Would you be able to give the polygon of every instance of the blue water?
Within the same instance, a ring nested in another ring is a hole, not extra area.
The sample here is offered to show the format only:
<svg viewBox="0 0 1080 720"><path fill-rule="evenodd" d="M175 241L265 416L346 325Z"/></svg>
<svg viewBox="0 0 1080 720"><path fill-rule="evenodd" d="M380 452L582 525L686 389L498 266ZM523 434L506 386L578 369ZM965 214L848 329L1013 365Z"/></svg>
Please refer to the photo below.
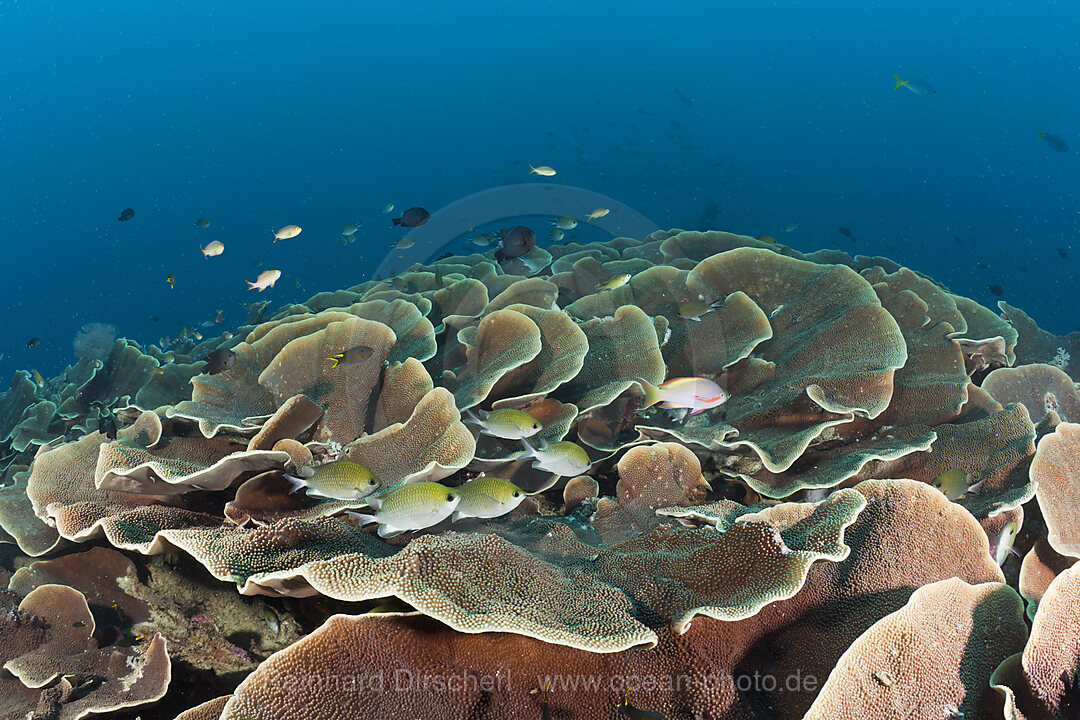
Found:
<svg viewBox="0 0 1080 720"><path fill-rule="evenodd" d="M283 303L362 281L400 234L380 211L385 202L436 209L474 191L529 180L527 164L557 167L558 181L615 197L663 226L694 227L709 202L716 202L720 227L749 235L771 234L805 252L824 247L892 257L994 308L991 284L1054 333L1080 329L1076 292L1080 129L1079 6L1058 2L843 3L825 15L822 2L728 3L531 2L401 3L161 3L0 1L0 125L4 262L0 267L5 306L0 374L34 366L48 376L75 360L70 341L84 322L112 322L122 334L146 342L225 313L225 326L243 321L243 302L257 298L244 284L264 268L284 271L276 287L258 297ZM927 80L938 92L931 100L893 89L892 73ZM1037 125L1064 138L1072 148L1063 155L1036 141ZM294 223L304 227L301 237L272 244L271 230ZM344 247L337 238L343 225L364 222L356 243ZM216 238L227 246L223 256L204 260L198 248ZM125 206L137 211L130 223L116 221ZM604 239L583 229L566 240ZM31 335L43 340L33 351L24 347ZM850 227L854 242L836 231Z"/></svg>

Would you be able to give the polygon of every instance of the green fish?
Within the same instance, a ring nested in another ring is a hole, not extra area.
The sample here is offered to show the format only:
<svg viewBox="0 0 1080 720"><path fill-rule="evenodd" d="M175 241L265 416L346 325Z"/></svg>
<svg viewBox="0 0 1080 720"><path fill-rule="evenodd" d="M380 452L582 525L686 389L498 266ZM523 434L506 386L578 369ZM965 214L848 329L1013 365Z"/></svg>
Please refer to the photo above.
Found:
<svg viewBox="0 0 1080 720"><path fill-rule="evenodd" d="M631 279L631 273L621 273L612 276L610 279L603 283L598 285L598 289L610 291L615 289L624 285Z"/></svg>
<svg viewBox="0 0 1080 720"><path fill-rule="evenodd" d="M685 319L693 321L700 321L702 316L717 309L723 302L722 298L710 304L704 301L698 300L681 303L678 307L678 312L679 316Z"/></svg>
<svg viewBox="0 0 1080 720"><path fill-rule="evenodd" d="M480 426L482 433L503 439L518 440L533 436L543 428L542 424L532 415L524 411L515 409L506 408L486 412L479 409L480 417L468 412L463 422Z"/></svg>
<svg viewBox="0 0 1080 720"><path fill-rule="evenodd" d="M568 216L562 216L551 222L555 228L563 230L570 230L576 228L578 224L577 220Z"/></svg>
<svg viewBox="0 0 1080 720"><path fill-rule="evenodd" d="M1023 559L1013 546L1020 529L1019 525L1015 520L1006 524L1000 532L997 542L994 547L993 552L995 560L999 566L1004 565L1010 553L1014 555L1019 559Z"/></svg>
<svg viewBox="0 0 1080 720"><path fill-rule="evenodd" d="M526 495L518 486L507 480L495 477L479 476L456 488L461 498L451 518L455 522L462 518L493 518L502 516L512 511L525 499Z"/></svg>
<svg viewBox="0 0 1080 720"><path fill-rule="evenodd" d="M306 477L285 474L285 479L291 484L290 495L302 489L310 496L343 500L355 500L360 499L376 491L380 487L380 482L369 469L357 463L345 460L337 460L314 467Z"/></svg>
<svg viewBox="0 0 1080 720"><path fill-rule="evenodd" d="M929 483L945 494L950 501L955 501L970 492L975 492L982 487L982 481L973 483L974 478L967 472L961 469L953 469L941 473Z"/></svg>
<svg viewBox="0 0 1080 720"><path fill-rule="evenodd" d="M359 345L337 354L326 359L332 361L331 369L341 365L358 364L370 358L373 353L373 349L367 346Z"/></svg>
<svg viewBox="0 0 1080 720"><path fill-rule="evenodd" d="M365 524L375 522L379 524L378 535L384 538L393 537L406 531L422 529L435 525L451 516L460 501L460 493L439 483L424 481L401 485L377 496L368 497L367 504L374 514L349 513Z"/></svg>
<svg viewBox="0 0 1080 720"><path fill-rule="evenodd" d="M581 446L569 441L560 441L551 443L541 442L539 448L533 447L522 437L521 442L525 445L526 451L515 460L522 460L533 456L532 467L547 472L562 476L575 476L583 474L590 468L591 462L586 451Z"/></svg>

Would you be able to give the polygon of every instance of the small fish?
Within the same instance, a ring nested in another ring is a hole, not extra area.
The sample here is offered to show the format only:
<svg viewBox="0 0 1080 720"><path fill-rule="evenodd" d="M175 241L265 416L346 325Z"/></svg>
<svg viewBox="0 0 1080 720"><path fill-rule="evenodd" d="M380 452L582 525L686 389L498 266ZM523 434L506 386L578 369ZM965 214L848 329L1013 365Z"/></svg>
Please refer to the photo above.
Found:
<svg viewBox="0 0 1080 720"><path fill-rule="evenodd" d="M693 321L700 321L701 317L710 312L714 311L722 305L724 299L719 299L710 304L700 300L690 301L685 302L678 305L678 313L680 317Z"/></svg>
<svg viewBox="0 0 1080 720"><path fill-rule="evenodd" d="M459 492L435 482L422 481L401 485L383 494L367 498L367 504L374 514L349 513L364 524L375 522L379 524L378 533L380 537L389 538L410 530L417 530L435 525L451 516L460 501Z"/></svg>
<svg viewBox="0 0 1080 720"><path fill-rule="evenodd" d="M200 341L204 338L203 337L202 333L198 331L194 331L192 334L192 338L196 341Z"/></svg>
<svg viewBox="0 0 1080 720"><path fill-rule="evenodd" d="M502 516L514 510L526 497L524 491L513 483L505 479L494 477L481 476L470 480L456 489L461 499L451 517L452 523L464 518L493 518Z"/></svg>
<svg viewBox="0 0 1080 720"><path fill-rule="evenodd" d="M1003 296L1003 289L1001 285L995 284L990 284L988 287L991 293L996 296Z"/></svg>
<svg viewBox="0 0 1080 720"><path fill-rule="evenodd" d="M394 208L394 203L386 203L383 207L381 211L384 214L388 214L392 212Z"/></svg>
<svg viewBox="0 0 1080 720"><path fill-rule="evenodd" d="M225 348L218 348L207 355L205 362L207 364L204 372L211 375L217 374L225 371L231 368L235 363L236 356L233 350Z"/></svg>
<svg viewBox="0 0 1080 720"><path fill-rule="evenodd" d="M1054 151L1063 153L1068 152L1069 149L1067 143L1059 136L1053 133L1044 133L1039 126L1037 141L1042 140Z"/></svg>
<svg viewBox="0 0 1080 720"><path fill-rule="evenodd" d="M1019 525L1015 520L1006 524L1000 532L993 550L993 555L998 565L1001 566L1006 562L1010 553L1022 560L1022 558L1013 546L1020 529Z"/></svg>
<svg viewBox="0 0 1080 720"><path fill-rule="evenodd" d="M542 176L548 177L556 175L556 170L548 166L542 166L534 167L530 165L530 170L529 174L536 174Z"/></svg>
<svg viewBox="0 0 1080 720"><path fill-rule="evenodd" d="M495 252L495 258L500 261L520 257L535 247L536 235L534 231L526 226L518 225L500 232L499 239L502 247Z"/></svg>
<svg viewBox="0 0 1080 720"><path fill-rule="evenodd" d="M491 244L495 239L495 235L492 233L486 233L469 238L471 243L479 247L485 247Z"/></svg>
<svg viewBox="0 0 1080 720"><path fill-rule="evenodd" d="M690 415L697 415L708 409L722 405L728 398L727 393L713 381L699 377L690 377L674 378L666 381L659 386L655 386L642 378L636 378L646 393L640 409L644 409L658 403L665 409L687 408L693 411Z"/></svg>
<svg viewBox="0 0 1080 720"><path fill-rule="evenodd" d="M103 433L108 439L113 440L117 439L117 426L115 416L111 413L100 420L99 431Z"/></svg>
<svg viewBox="0 0 1080 720"><path fill-rule="evenodd" d="M34 337L26 342L26 347L31 349L36 347L40 345L41 341L39 337Z"/></svg>
<svg viewBox="0 0 1080 720"><path fill-rule="evenodd" d="M799 227L799 223L788 223L783 227L783 232L788 233L795 231Z"/></svg>
<svg viewBox="0 0 1080 720"><path fill-rule="evenodd" d="M44 388L45 384L45 380L41 374L37 369L32 369L31 371L35 385L39 388Z"/></svg>
<svg viewBox="0 0 1080 720"><path fill-rule="evenodd" d="M430 216L427 210L421 207L414 207L405 211L400 218L392 218L393 226L412 227L418 227L423 225L429 220Z"/></svg>
<svg viewBox="0 0 1080 720"><path fill-rule="evenodd" d="M302 232L302 228L296 225L288 225L283 227L274 233L274 241L294 238Z"/></svg>
<svg viewBox="0 0 1080 720"><path fill-rule="evenodd" d="M135 211L131 208L125 208L121 213L118 218L119 221L122 222L128 221L134 217Z"/></svg>
<svg viewBox="0 0 1080 720"><path fill-rule="evenodd" d="M775 237L768 235L762 235L756 237L757 240L768 243L773 244L777 242Z"/></svg>
<svg viewBox="0 0 1080 720"><path fill-rule="evenodd" d="M275 283L281 276L281 270L267 270L260 273L254 282L246 281L250 290L257 288L260 293L268 287L273 287Z"/></svg>
<svg viewBox="0 0 1080 720"><path fill-rule="evenodd" d="M894 72L895 85L891 92L895 92L902 87L910 91L920 97L929 99L936 96L936 92L930 84L922 80L914 78L907 80L903 80Z"/></svg>
<svg viewBox="0 0 1080 720"><path fill-rule="evenodd" d="M174 289L175 285L175 279L174 275L171 274L167 276L166 281L170 286L170 289Z"/></svg>
<svg viewBox="0 0 1080 720"><path fill-rule="evenodd" d="M413 238L406 236L397 241L391 246L396 249L406 249L410 248L415 244L415 240Z"/></svg>
<svg viewBox="0 0 1080 720"><path fill-rule="evenodd" d="M194 222L198 227L204 229L209 227L210 223L209 219L205 218L199 218Z"/></svg>
<svg viewBox="0 0 1080 720"><path fill-rule="evenodd" d="M209 257L221 255L224 250L224 246L222 242L216 240L209 243L204 247L200 248L205 257Z"/></svg>
<svg viewBox="0 0 1080 720"><path fill-rule="evenodd" d="M262 603L260 608L262 618L265 623L272 634L277 635L280 629L280 620L277 614L274 610L264 603Z"/></svg>
<svg viewBox="0 0 1080 720"><path fill-rule="evenodd" d="M840 234L854 241L855 239L852 232L849 228L843 227L838 227L837 229Z"/></svg>
<svg viewBox="0 0 1080 720"><path fill-rule="evenodd" d="M306 478L287 474L283 475L291 486L290 495L304 488L308 496L344 500L355 500L360 499L376 491L380 487L380 482L369 469L360 464L346 460L336 460L314 467Z"/></svg>
<svg viewBox="0 0 1080 720"><path fill-rule="evenodd" d="M625 694L622 700L618 706L618 710L621 715L631 718L633 720L664 720L664 715L658 712L644 710L637 708L630 704Z"/></svg>
<svg viewBox="0 0 1080 720"><path fill-rule="evenodd" d="M578 224L578 221L572 217L568 216L561 216L552 221L552 225L556 228L562 230L570 230L576 228Z"/></svg>
<svg viewBox="0 0 1080 720"><path fill-rule="evenodd" d="M1065 248L1059 247L1055 249L1057 250L1057 252L1062 259L1063 257L1063 259L1067 257L1067 253Z"/></svg>
<svg viewBox="0 0 1080 720"><path fill-rule="evenodd" d="M551 242L557 243L562 241L565 236L565 232L559 228L555 228L551 230L549 237Z"/></svg>
<svg viewBox="0 0 1080 720"><path fill-rule="evenodd" d="M216 314L214 321L214 323L219 324L223 322L224 311L219 309Z"/></svg>
<svg viewBox="0 0 1080 720"><path fill-rule="evenodd" d="M945 494L950 501L956 501L969 492L976 492L981 488L984 481L973 482L974 478L967 472L961 469L954 469L943 472L933 479L930 484Z"/></svg>
<svg viewBox="0 0 1080 720"><path fill-rule="evenodd" d="M230 339L234 337L234 334L231 332L225 331L227 332L222 333L222 338L226 340Z"/></svg>
<svg viewBox="0 0 1080 720"><path fill-rule="evenodd" d="M621 273L612 276L610 279L603 283L598 285L598 289L610 291L615 289L624 285L631 279L631 273Z"/></svg>
<svg viewBox="0 0 1080 720"><path fill-rule="evenodd" d="M603 217L610 213L610 209L606 208L599 208L586 215L586 221L590 222L595 219Z"/></svg>
<svg viewBox="0 0 1080 720"><path fill-rule="evenodd" d="M360 224L356 223L352 223L347 225L342 229L341 234L346 237L351 237L357 233L360 228Z"/></svg>
<svg viewBox="0 0 1080 720"><path fill-rule="evenodd" d="M373 353L373 349L367 346L359 345L344 351L328 358L333 363L330 367L331 369L343 365L358 364L370 358Z"/></svg>
<svg viewBox="0 0 1080 720"><path fill-rule="evenodd" d="M482 433L503 439L518 440L533 436L543 428L542 424L533 416L527 412L517 409L505 408L486 412L479 409L480 417L467 410L467 416L462 422L479 426Z"/></svg>
<svg viewBox="0 0 1080 720"><path fill-rule="evenodd" d="M581 446L569 441L561 441L550 443L541 441L539 448L534 447L523 437L520 441L525 445L526 451L514 459L521 460L530 457L535 458L531 467L562 476L575 476L583 474L590 468L591 462L586 451Z"/></svg>
<svg viewBox="0 0 1080 720"><path fill-rule="evenodd" d="M87 627L87 623L85 621L79 620L80 621L75 621L72 623L72 627L78 628L82 628Z"/></svg>

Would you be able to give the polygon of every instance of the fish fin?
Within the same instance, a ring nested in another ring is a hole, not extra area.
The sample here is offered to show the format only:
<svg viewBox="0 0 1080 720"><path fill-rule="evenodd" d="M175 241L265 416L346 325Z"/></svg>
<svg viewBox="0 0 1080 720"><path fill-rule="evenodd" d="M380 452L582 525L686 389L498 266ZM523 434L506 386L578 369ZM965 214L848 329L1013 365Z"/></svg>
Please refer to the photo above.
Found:
<svg viewBox="0 0 1080 720"><path fill-rule="evenodd" d="M635 378L640 384L645 393L642 406L638 409L643 409L652 406L661 400L659 388L640 377Z"/></svg>
<svg viewBox="0 0 1080 720"><path fill-rule="evenodd" d="M256 287L256 283L251 282L249 281L245 281L248 286L248 290L253 289Z"/></svg>
<svg viewBox="0 0 1080 720"><path fill-rule="evenodd" d="M523 457L536 456L536 448L523 437L519 439L521 443L525 446L525 451L519 455L518 455L516 459Z"/></svg>
<svg viewBox="0 0 1080 720"><path fill-rule="evenodd" d="M377 521L374 515L349 510L345 512L345 514L357 520L361 526L371 524Z"/></svg>
<svg viewBox="0 0 1080 720"><path fill-rule="evenodd" d="M330 369L336 368L340 363L343 358L343 353L330 357L326 358L327 360L332 361L333 364L330 367Z"/></svg>
<svg viewBox="0 0 1080 720"><path fill-rule="evenodd" d="M404 530L387 530L388 525L380 525L377 531L378 536L384 538L392 538L405 532Z"/></svg>
<svg viewBox="0 0 1080 720"><path fill-rule="evenodd" d="M375 497L368 497L366 500L367 506L374 511L378 511L381 507L383 502L381 498Z"/></svg>
<svg viewBox="0 0 1080 720"><path fill-rule="evenodd" d="M692 417L700 414L704 412L708 408L702 408L700 409L694 410L688 414Z"/></svg>
<svg viewBox="0 0 1080 720"><path fill-rule="evenodd" d="M451 523L456 522L462 517L463 517L461 513L460 512L455 510L452 514L451 517Z"/></svg>
<svg viewBox="0 0 1080 720"><path fill-rule="evenodd" d="M891 91L894 92L908 83L908 81L901 80L897 73L891 73L895 79L896 83Z"/></svg>
<svg viewBox="0 0 1080 720"><path fill-rule="evenodd" d="M464 411L467 417L462 419L462 422L482 426L483 424L483 420L486 419L487 414L484 410L479 410L480 416L478 416L471 409Z"/></svg>
<svg viewBox="0 0 1080 720"><path fill-rule="evenodd" d="M394 218L393 220L392 218L393 225L396 226L401 225L402 221L402 219L398 218Z"/></svg>
<svg viewBox="0 0 1080 720"><path fill-rule="evenodd" d="M289 483L290 487L289 494L293 494L305 488L305 483L303 479L293 475L286 474L282 477Z"/></svg>

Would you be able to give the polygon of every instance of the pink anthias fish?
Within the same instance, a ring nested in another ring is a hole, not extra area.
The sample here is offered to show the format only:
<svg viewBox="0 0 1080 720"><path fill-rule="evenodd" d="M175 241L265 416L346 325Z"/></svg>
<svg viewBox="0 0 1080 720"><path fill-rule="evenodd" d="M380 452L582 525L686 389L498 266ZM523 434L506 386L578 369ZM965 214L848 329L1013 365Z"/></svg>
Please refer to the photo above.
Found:
<svg viewBox="0 0 1080 720"><path fill-rule="evenodd" d="M723 404L728 398L727 393L713 381L699 377L674 378L666 381L658 387L639 377L638 380L645 392L641 410L660 402L662 408L669 409L687 408L692 410L691 415L697 415L706 410Z"/></svg>

